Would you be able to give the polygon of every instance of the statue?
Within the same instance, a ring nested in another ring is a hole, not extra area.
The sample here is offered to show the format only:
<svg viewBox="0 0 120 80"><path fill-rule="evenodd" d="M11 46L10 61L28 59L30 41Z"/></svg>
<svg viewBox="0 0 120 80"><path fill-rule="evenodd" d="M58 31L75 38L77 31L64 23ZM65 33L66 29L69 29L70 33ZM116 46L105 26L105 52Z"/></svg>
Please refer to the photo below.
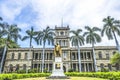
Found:
<svg viewBox="0 0 120 80"><path fill-rule="evenodd" d="M58 43L55 45L54 52L55 57L61 57L62 51L60 45Z"/></svg>

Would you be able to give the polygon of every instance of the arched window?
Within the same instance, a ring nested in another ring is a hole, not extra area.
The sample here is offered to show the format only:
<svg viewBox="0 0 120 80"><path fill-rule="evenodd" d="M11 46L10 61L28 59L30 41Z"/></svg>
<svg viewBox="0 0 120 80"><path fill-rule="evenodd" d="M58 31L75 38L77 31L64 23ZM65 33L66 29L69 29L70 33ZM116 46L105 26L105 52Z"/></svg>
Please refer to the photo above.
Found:
<svg viewBox="0 0 120 80"><path fill-rule="evenodd" d="M23 64L23 70L26 70L26 64Z"/></svg>
<svg viewBox="0 0 120 80"><path fill-rule="evenodd" d="M21 59L21 53L18 53L18 60Z"/></svg>
<svg viewBox="0 0 120 80"><path fill-rule="evenodd" d="M9 72L12 72L13 70L13 65L11 63L9 66Z"/></svg>
<svg viewBox="0 0 120 80"><path fill-rule="evenodd" d="M98 53L99 59L102 59L102 53L100 52Z"/></svg>
<svg viewBox="0 0 120 80"><path fill-rule="evenodd" d="M14 58L14 53L12 53L11 58L12 61Z"/></svg>

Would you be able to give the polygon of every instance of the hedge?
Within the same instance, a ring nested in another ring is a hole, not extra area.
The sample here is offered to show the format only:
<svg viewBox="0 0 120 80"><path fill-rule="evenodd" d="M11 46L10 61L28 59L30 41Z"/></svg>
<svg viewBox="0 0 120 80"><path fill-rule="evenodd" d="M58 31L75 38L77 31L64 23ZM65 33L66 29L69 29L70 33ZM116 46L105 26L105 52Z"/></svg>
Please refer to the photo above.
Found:
<svg viewBox="0 0 120 80"><path fill-rule="evenodd" d="M24 74L20 74L14 73L12 74L1 74L0 76L0 80L8 80L19 79L26 78L30 78L33 77L31 78L36 77L46 77L50 75L50 73L34 73Z"/></svg>
<svg viewBox="0 0 120 80"><path fill-rule="evenodd" d="M120 80L120 72L80 72L82 73L76 72L67 72L69 73L64 73L68 76L81 77L91 77L102 78L112 80Z"/></svg>
<svg viewBox="0 0 120 80"><path fill-rule="evenodd" d="M112 80L120 80L120 72L80 72L82 73L76 72L69 72L65 73L65 75L73 77L91 77L102 78ZM0 80L9 80L18 79L27 78L40 77L46 77L50 76L50 73L35 73L21 74L14 73L10 74L0 74Z"/></svg>

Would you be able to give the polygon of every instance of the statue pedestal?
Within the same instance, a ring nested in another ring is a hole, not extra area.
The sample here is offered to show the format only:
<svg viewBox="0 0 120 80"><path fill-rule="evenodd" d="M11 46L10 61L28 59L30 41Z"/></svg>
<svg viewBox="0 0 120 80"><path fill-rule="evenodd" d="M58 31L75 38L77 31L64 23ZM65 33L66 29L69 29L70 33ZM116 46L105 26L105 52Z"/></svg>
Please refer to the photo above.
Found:
<svg viewBox="0 0 120 80"><path fill-rule="evenodd" d="M60 57L55 57L55 62L53 64L53 70L51 76L47 77L47 79L70 79L66 76L65 75L63 69L63 65L62 58Z"/></svg>

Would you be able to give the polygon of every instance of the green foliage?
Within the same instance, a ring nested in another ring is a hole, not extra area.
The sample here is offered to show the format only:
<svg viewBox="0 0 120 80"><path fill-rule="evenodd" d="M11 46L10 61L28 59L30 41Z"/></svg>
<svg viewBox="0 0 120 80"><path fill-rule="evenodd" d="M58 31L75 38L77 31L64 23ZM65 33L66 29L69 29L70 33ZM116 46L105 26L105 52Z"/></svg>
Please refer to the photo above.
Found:
<svg viewBox="0 0 120 80"><path fill-rule="evenodd" d="M68 75L66 76L77 77L91 77L102 78L112 80L120 80L120 72L68 72L64 74ZM12 73L14 74L1 74L0 76L0 80L9 80L18 79L27 78L40 77L46 77L50 76L50 73L36 73L22 74Z"/></svg>
<svg viewBox="0 0 120 80"><path fill-rule="evenodd" d="M18 70L17 73L26 73L26 70Z"/></svg>
<svg viewBox="0 0 120 80"><path fill-rule="evenodd" d="M11 40L7 41L7 44L8 48L19 48L20 46L18 44ZM0 38L0 47L4 47L7 39L5 38Z"/></svg>
<svg viewBox="0 0 120 80"><path fill-rule="evenodd" d="M35 73L23 74L19 74L13 73L15 74L1 74L0 76L0 80L7 80L20 79L24 78L37 77L46 77L50 75L50 73Z"/></svg>
<svg viewBox="0 0 120 80"><path fill-rule="evenodd" d="M102 78L112 80L120 80L120 72L81 72L83 73L76 72L70 72L72 73L68 72L64 74L68 75L66 76L79 77L91 77Z"/></svg>
<svg viewBox="0 0 120 80"><path fill-rule="evenodd" d="M101 72L109 72L109 69L103 68L102 67Z"/></svg>
<svg viewBox="0 0 120 80"><path fill-rule="evenodd" d="M112 60L110 60L112 64L116 64L116 63L120 64L120 53L115 53L111 59Z"/></svg>
<svg viewBox="0 0 120 80"><path fill-rule="evenodd" d="M39 71L39 70L35 68L34 69L30 69L29 68L28 73L38 73Z"/></svg>

